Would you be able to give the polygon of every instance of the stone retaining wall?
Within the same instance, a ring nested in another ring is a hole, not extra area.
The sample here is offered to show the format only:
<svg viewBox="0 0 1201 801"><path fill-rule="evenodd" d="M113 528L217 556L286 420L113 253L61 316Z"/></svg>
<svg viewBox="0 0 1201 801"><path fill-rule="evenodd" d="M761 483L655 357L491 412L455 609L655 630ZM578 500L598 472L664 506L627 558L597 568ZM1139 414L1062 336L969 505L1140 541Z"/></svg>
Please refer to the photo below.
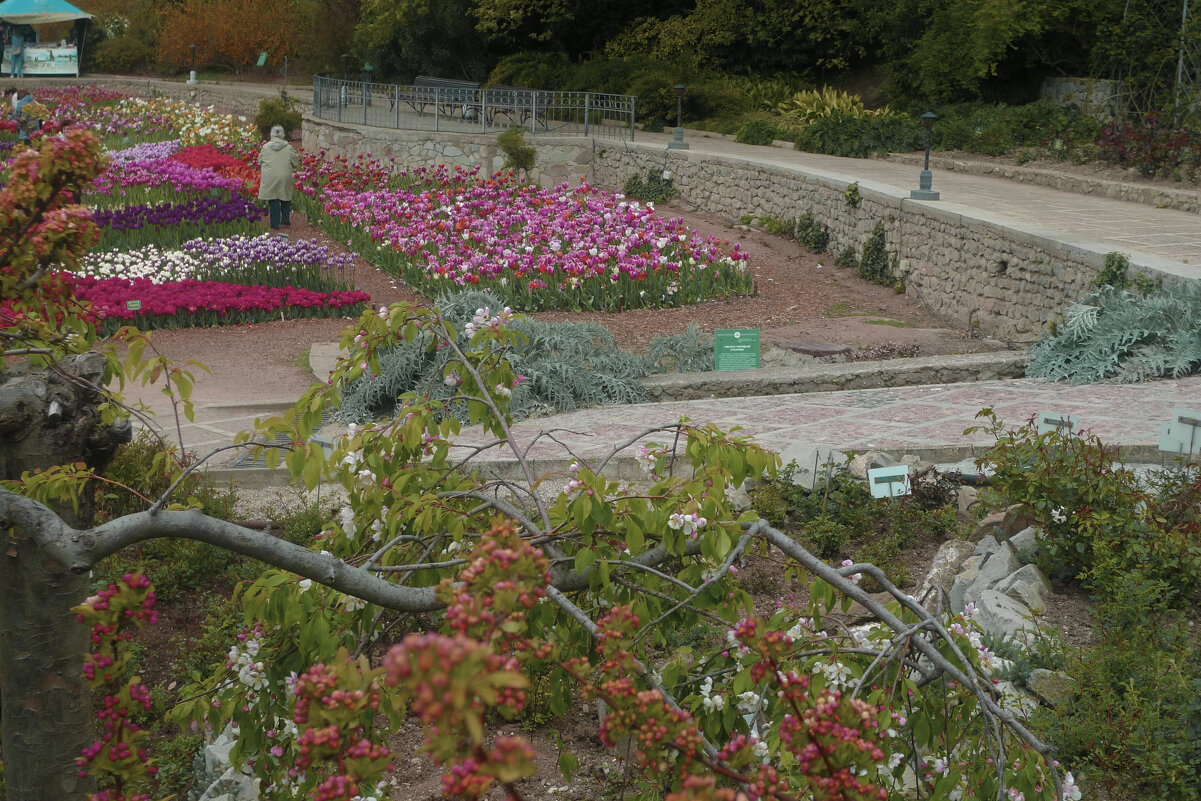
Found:
<svg viewBox="0 0 1201 801"><path fill-rule="evenodd" d="M538 138L538 166L531 175L545 186L583 176L600 186L621 187L630 176L669 171L684 203L733 219L746 215L794 220L809 211L830 230L830 258L848 246L858 254L878 224L884 228L887 249L909 294L953 328L977 327L990 336L1016 342L1038 339L1046 322L1087 291L1105 259L1102 252L1061 243L980 215L970 217L952 210L955 206L915 202L899 189L860 181L861 204L853 208L846 201L847 180L815 170L803 171L748 159L722 158L634 142ZM481 167L486 173L499 168L503 160L492 137L386 129L305 118L304 147L349 156L369 152L405 167L442 163Z"/></svg>
<svg viewBox="0 0 1201 801"><path fill-rule="evenodd" d="M647 388L653 402L677 401L727 397L740 397L956 383L1024 377L1027 356L1023 353L1006 352L913 358L854 363L823 363L788 369L725 371L719 372L658 374L642 379L641 383Z"/></svg>

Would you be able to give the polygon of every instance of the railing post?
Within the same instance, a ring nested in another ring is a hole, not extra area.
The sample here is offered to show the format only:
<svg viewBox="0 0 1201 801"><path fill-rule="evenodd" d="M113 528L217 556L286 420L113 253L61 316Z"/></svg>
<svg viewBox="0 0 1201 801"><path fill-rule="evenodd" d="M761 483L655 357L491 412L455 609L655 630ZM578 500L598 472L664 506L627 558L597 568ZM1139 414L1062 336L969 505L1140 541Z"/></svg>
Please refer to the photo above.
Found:
<svg viewBox="0 0 1201 801"><path fill-rule="evenodd" d="M636 114L636 96L630 96L630 109L629 113L630 119L630 136L632 142L634 139L636 127L635 128Z"/></svg>
<svg viewBox="0 0 1201 801"><path fill-rule="evenodd" d="M436 87L433 91L435 112L434 117L434 132L440 132L440 106L441 96L440 98L441 89Z"/></svg>
<svg viewBox="0 0 1201 801"><path fill-rule="evenodd" d="M337 109L338 107L337 121L341 122L342 120L343 107L345 102L345 86L343 82L339 82L337 92Z"/></svg>
<svg viewBox="0 0 1201 801"><path fill-rule="evenodd" d="M314 75L313 80L314 114L316 117L322 117L321 108L321 82L322 80L320 76Z"/></svg>
<svg viewBox="0 0 1201 801"><path fill-rule="evenodd" d="M590 116L590 93L585 92L585 98L584 108L584 135L586 138L589 134Z"/></svg>
<svg viewBox="0 0 1201 801"><path fill-rule="evenodd" d="M368 125L368 99L369 85L367 82L363 82L362 86L363 86L362 92L363 96L363 125Z"/></svg>
<svg viewBox="0 0 1201 801"><path fill-rule="evenodd" d="M393 85L392 89L394 114L395 123L394 128L399 129L400 127L400 103L399 94L400 92L399 85Z"/></svg>

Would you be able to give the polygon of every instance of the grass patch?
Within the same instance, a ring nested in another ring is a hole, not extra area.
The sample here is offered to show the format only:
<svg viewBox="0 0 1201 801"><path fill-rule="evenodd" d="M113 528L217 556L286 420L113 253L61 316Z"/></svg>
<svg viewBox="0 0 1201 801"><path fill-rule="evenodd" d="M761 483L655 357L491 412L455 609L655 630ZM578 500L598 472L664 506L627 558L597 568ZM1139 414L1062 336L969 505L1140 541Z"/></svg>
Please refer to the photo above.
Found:
<svg viewBox="0 0 1201 801"><path fill-rule="evenodd" d="M310 360L310 349L304 349L295 358L293 362L297 367L307 372L312 372L312 368Z"/></svg>
<svg viewBox="0 0 1201 801"><path fill-rule="evenodd" d="M863 321L866 324L888 326L898 328L911 328L915 326L910 322L887 319L867 319Z"/></svg>
<svg viewBox="0 0 1201 801"><path fill-rule="evenodd" d="M868 315L867 313L856 309L852 304L841 301L833 304L823 311L823 316L828 317L850 317L854 316L859 317Z"/></svg>

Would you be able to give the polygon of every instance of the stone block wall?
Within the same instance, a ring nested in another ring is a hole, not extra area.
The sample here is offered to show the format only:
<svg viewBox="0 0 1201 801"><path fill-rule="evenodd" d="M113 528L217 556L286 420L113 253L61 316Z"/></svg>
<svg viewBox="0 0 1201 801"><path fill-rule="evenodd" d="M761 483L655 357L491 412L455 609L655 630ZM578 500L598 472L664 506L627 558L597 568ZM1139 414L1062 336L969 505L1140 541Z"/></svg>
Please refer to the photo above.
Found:
<svg viewBox="0 0 1201 801"><path fill-rule="evenodd" d="M593 164L593 180L601 185L620 187L630 175L670 171L680 199L691 205L735 219L747 214L794 220L808 211L830 231L830 258L847 246L859 253L877 225L883 226L888 253L894 258L897 277L905 282L906 292L952 327L976 326L993 337L1020 342L1038 338L1045 323L1085 292L1104 261L1104 254L1064 245L990 220L970 218L934 204L915 202L893 188L859 182L860 205L852 208L844 197L849 182L833 176L731 159L700 158L682 151L667 151L631 144L610 148L599 142Z"/></svg>

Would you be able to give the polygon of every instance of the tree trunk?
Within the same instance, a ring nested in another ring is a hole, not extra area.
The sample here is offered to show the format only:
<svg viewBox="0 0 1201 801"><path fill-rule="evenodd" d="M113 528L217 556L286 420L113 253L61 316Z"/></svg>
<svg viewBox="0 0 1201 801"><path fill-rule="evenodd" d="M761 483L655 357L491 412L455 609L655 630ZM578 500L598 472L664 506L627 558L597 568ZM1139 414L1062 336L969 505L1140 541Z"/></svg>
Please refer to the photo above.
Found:
<svg viewBox="0 0 1201 801"><path fill-rule="evenodd" d="M93 739L91 698L80 671L90 643L88 630L77 623L69 609L89 596L89 576L74 574L42 552L26 531L0 532L0 727L8 801L74 801L83 799L93 785L78 777L75 759ZM96 471L106 467L120 443L130 439L128 420L110 428L102 425L95 407L102 397L78 377L95 386L102 379L103 361L96 353L64 360L59 370L38 371L21 364L4 374L0 390L0 479L17 479L26 471L83 461ZM77 512L69 502L54 509L67 522L76 527L91 526L94 510L91 487L83 488Z"/></svg>

